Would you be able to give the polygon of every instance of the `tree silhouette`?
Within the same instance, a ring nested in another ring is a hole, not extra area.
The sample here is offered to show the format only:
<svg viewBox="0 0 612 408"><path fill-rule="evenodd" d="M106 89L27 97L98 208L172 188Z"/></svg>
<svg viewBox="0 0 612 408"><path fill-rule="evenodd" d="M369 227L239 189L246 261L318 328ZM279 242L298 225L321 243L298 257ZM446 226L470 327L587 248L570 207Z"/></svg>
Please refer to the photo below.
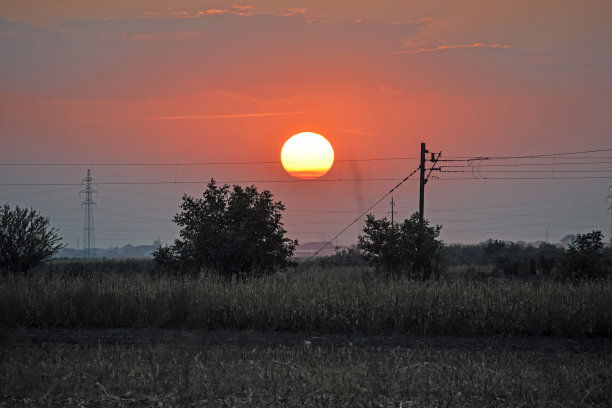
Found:
<svg viewBox="0 0 612 408"><path fill-rule="evenodd" d="M406 275L412 278L426 279L437 272L438 266L442 253L443 242L437 239L442 227L438 225L431 227L428 220L420 222L418 213L414 213L410 218L405 220L401 223L393 224L386 218L377 219L371 214L367 216L363 231L365 235L360 235L358 239L358 246L366 258L379 270L385 270L397 275Z"/></svg>
<svg viewBox="0 0 612 408"><path fill-rule="evenodd" d="M178 267L184 271L212 270L225 275L236 275L268 272L292 265L290 259L297 243L285 237L286 230L282 227L282 212L285 208L281 202L274 202L272 194L266 190L259 192L255 186L245 188L235 185L231 190L229 185L218 186L213 178L208 184L202 198L195 198L184 194L181 210L174 218L174 222L181 228L180 236L171 247L161 247L154 255L158 264L173 267Z"/></svg>
<svg viewBox="0 0 612 408"><path fill-rule="evenodd" d="M49 219L39 215L34 209L23 209L17 206L14 211L6 203L0 210L0 269L4 271L19 272L25 272L29 269L52 256L64 247L61 243L61 238L57 236L57 232L54 228L49 226Z"/></svg>
<svg viewBox="0 0 612 408"><path fill-rule="evenodd" d="M601 231L597 230L584 234L577 234L575 239L569 246L565 253L563 260L563 267L564 277L572 279L595 278L601 277L610 272L604 266L602 261L603 235Z"/></svg>

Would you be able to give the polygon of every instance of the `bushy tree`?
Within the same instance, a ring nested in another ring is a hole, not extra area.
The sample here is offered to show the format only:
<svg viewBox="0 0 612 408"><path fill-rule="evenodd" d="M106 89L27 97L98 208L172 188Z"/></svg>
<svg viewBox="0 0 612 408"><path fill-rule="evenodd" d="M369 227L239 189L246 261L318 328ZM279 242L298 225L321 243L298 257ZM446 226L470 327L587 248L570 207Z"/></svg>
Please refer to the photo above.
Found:
<svg viewBox="0 0 612 408"><path fill-rule="evenodd" d="M563 277L573 279L596 278L601 277L611 271L606 271L602 261L603 235L601 231L594 231L584 234L577 234L575 239L569 246L565 253L563 260Z"/></svg>
<svg viewBox="0 0 612 408"><path fill-rule="evenodd" d="M167 267L177 265L183 271L211 270L227 275L250 274L256 272L266 272L292 265L290 259L297 243L285 237L286 231L281 220L285 206L280 202L274 202L272 194L266 190L259 192L255 186L244 188L237 185L230 189L229 185L218 186L213 178L207 186L202 198L195 198L184 194L181 210L174 218L174 222L181 228L180 236L171 247L161 247L154 255L157 262Z"/></svg>
<svg viewBox="0 0 612 408"><path fill-rule="evenodd" d="M366 217L365 226L363 230L364 235L360 235L358 239L358 246L365 258L369 261L379 270L385 270L397 275L406 275L413 278L427 279L433 274L437 272L438 265L441 258L443 243L438 239L442 226L438 225L431 227L428 220L420 222L418 213L414 213L409 219L405 219L402 223L392 224L387 218L377 219L371 214Z"/></svg>
<svg viewBox="0 0 612 408"><path fill-rule="evenodd" d="M24 272L52 256L64 247L54 228L50 226L49 219L38 214L35 210L17 207L13 211L6 203L0 210L0 270L15 272Z"/></svg>

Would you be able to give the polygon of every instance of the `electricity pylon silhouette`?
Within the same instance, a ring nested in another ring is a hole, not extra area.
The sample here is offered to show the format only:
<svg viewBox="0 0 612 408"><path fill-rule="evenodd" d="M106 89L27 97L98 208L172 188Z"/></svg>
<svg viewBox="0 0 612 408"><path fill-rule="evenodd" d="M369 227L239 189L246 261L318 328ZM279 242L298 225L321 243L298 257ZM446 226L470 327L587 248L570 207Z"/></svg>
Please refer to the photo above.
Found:
<svg viewBox="0 0 612 408"><path fill-rule="evenodd" d="M95 250L95 237L94 220L93 209L96 204L93 200L93 195L98 193L98 191L93 189L92 185L95 181L91 176L91 172L89 168L87 171L87 177L83 179L85 187L79 194L85 194L85 199L81 205L85 211L84 218L83 241L83 249L85 257L88 258L94 254Z"/></svg>

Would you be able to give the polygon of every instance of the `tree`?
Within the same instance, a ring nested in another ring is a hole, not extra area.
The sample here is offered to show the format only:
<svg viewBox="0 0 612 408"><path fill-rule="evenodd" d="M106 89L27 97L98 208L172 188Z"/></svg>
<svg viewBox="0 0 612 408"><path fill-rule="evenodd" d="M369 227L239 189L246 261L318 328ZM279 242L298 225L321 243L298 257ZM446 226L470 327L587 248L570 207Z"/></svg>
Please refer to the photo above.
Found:
<svg viewBox="0 0 612 408"><path fill-rule="evenodd" d="M275 270L292 265L290 258L298 242L285 238L285 232L281 219L285 206L280 202L274 202L272 194L266 190L259 192L255 186L245 188L235 185L231 190L229 185L218 186L213 178L200 199L184 195L181 210L174 218L174 222L181 228L180 236L172 246L160 248L154 255L159 265L177 265L184 271L212 270L227 275L247 274Z"/></svg>
<svg viewBox="0 0 612 408"><path fill-rule="evenodd" d="M34 209L23 209L17 206L13 211L9 205L5 204L0 211L0 270L16 272L27 272L27 270L52 256L64 247L61 243L61 238L57 236L57 230L49 226L49 219L40 215Z"/></svg>
<svg viewBox="0 0 612 408"><path fill-rule="evenodd" d="M577 234L575 239L569 246L565 253L562 264L563 268L564 277L573 279L592 278L600 277L606 273L602 260L603 236L602 231L594 231L584 234Z"/></svg>
<svg viewBox="0 0 612 408"><path fill-rule="evenodd" d="M360 235L358 239L358 246L366 258L379 270L385 270L398 275L407 275L413 278L427 279L433 274L437 272L438 264L441 258L443 245L441 240L436 240L440 233L442 226L438 225L431 227L428 220L420 222L418 213L414 213L411 217L398 224L392 224L387 218L377 219L371 214L367 216L363 231L365 235Z"/></svg>

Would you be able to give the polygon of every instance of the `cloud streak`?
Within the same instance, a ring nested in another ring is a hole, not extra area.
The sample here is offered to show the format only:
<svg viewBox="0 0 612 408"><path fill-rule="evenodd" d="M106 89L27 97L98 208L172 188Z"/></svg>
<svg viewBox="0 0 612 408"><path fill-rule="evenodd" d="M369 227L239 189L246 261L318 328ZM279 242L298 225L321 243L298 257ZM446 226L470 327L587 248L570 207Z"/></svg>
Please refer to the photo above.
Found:
<svg viewBox="0 0 612 408"><path fill-rule="evenodd" d="M449 50L455 49L478 48L483 48L506 49L512 47L508 45L496 44L487 44L478 42L478 43L467 44L447 45L441 45L434 48L424 48L412 50L407 50L397 51L392 54L415 54L430 53Z"/></svg>
<svg viewBox="0 0 612 408"><path fill-rule="evenodd" d="M200 35L199 31L191 30L193 31L184 31L164 33L155 33L137 34L123 33L117 34L117 38L121 39L125 39L137 41L177 41L196 38Z"/></svg>
<svg viewBox="0 0 612 408"><path fill-rule="evenodd" d="M177 19L175 18L186 19L196 19L211 16L228 15L232 15L244 17L250 17L256 15L273 15L285 17L307 16L309 14L309 10L305 8L290 8L279 11L266 11L256 10L252 5L234 5L229 8L219 9L211 9L195 11L171 11L167 12L149 11L145 13L146 17L160 20Z"/></svg>
<svg viewBox="0 0 612 408"><path fill-rule="evenodd" d="M293 111L289 112L268 112L256 113L234 114L203 115L181 115L159 116L138 118L137 120L149 121L148 120L154 121L157 120L179 120L202 119L231 119L254 118L266 117L283 116L302 115L312 113L308 111Z"/></svg>
<svg viewBox="0 0 612 408"><path fill-rule="evenodd" d="M287 112L267 112L255 113L233 114L194 115L177 115L157 116L130 118L104 119L81 121L76 123L87 124L119 122L142 121L167 121L190 120L204 120L227 119L236 119L259 118L285 116L302 115L315 113L311 111L291 111Z"/></svg>

